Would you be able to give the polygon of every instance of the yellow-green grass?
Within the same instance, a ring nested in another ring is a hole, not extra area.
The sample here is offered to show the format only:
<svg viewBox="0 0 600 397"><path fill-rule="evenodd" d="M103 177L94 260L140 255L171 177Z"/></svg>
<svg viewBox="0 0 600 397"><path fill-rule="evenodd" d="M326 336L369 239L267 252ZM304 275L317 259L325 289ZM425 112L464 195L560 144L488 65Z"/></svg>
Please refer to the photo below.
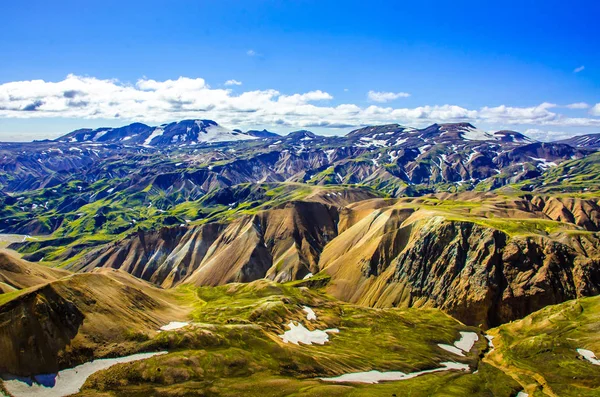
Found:
<svg viewBox="0 0 600 397"><path fill-rule="evenodd" d="M117 366L93 375L87 382L82 395L107 391L115 395L162 395L277 396L380 395L384 396L471 395L512 396L520 389L519 384L489 365L479 365L478 358L488 346L482 335L467 357L458 357L439 348L436 343L451 344L459 338L459 331L480 331L464 325L438 310L430 309L371 309L342 303L313 290L261 280L253 283L201 288L183 286L176 289L182 301L196 306L191 315L193 325L177 331L161 333L145 343L147 348L155 350L166 349L171 353L140 362ZM440 367L442 361L457 361L469 364L478 373L452 372L429 374L409 380L372 385L342 384L325 383L317 378L370 370L411 372ZM278 335L286 329L285 325L291 320L302 323L309 329L339 328L339 334L331 334L329 342L324 345L302 345L284 344ZM310 306L317 314L317 321L307 321L302 306Z"/></svg>
<svg viewBox="0 0 600 397"><path fill-rule="evenodd" d="M564 302L566 303L547 307L518 321L503 325L489 332L495 336L494 343L497 347L486 360L502 369L523 384L531 395L583 396L600 396L600 366L595 365L579 356L576 350L580 348L591 350L600 356L600 296Z"/></svg>

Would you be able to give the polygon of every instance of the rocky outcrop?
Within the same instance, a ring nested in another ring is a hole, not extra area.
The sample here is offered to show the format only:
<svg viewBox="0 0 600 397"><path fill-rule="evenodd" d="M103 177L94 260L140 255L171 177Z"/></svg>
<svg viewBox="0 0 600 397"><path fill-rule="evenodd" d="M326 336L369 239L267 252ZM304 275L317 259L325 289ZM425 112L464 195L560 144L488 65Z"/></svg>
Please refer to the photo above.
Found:
<svg viewBox="0 0 600 397"><path fill-rule="evenodd" d="M175 298L128 274L111 270L86 274L77 274L28 290L0 305L0 373L27 376L52 373L96 358L131 354L142 348L136 335L158 330L160 326L185 317L185 310L175 305Z"/></svg>
<svg viewBox="0 0 600 397"><path fill-rule="evenodd" d="M321 256L319 267L332 278L326 291L341 299L374 307L438 307L469 325L491 326L520 318L547 305L583 296L596 295L600 290L600 236L595 232L598 216L596 203L592 200L574 200L528 197L486 208L486 201L476 207L481 213L504 214L503 224L493 227L494 216L487 225L485 217L470 221L457 209L449 213L430 207L421 208L407 207L403 201L388 207L380 207L386 202L373 199L373 211L364 216L366 203L353 205L345 216L347 225L336 239L326 247ZM547 234L543 229L548 225L541 223L539 232L525 230L512 235L502 230L512 230L519 221L520 214L529 214L531 222L524 222L525 228L533 227L538 218L542 223L549 218L564 223L565 230ZM355 210L364 215L360 220L353 219ZM472 206L467 212L474 214Z"/></svg>
<svg viewBox="0 0 600 397"><path fill-rule="evenodd" d="M58 356L77 334L85 316L73 303L66 300L55 291L52 286L48 285L8 303L0 306L0 372L29 376L44 373L52 373L59 371Z"/></svg>

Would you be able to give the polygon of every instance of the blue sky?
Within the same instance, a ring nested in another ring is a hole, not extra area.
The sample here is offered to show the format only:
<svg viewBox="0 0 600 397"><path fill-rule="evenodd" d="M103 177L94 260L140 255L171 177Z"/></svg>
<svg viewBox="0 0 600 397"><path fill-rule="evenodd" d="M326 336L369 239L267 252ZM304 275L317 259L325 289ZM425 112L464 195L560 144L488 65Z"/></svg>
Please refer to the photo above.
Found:
<svg viewBox="0 0 600 397"><path fill-rule="evenodd" d="M412 125L468 120L485 129L507 128L527 131L540 140L578 133L600 132L600 24L600 3L593 1L506 1L502 2L450 1L393 2L389 1L136 1L37 1L0 3L0 60L0 141L53 137L80 127L118 126L135 120L158 124L184 117L210 118L231 128L269 128L281 133L304 127L325 134L341 134L363 123L390 122ZM50 82L59 83L62 90L77 85L82 100L59 98ZM151 88L140 88L139 81L155 81ZM177 111L173 111L174 98L182 99ZM242 85L224 85L227 80L235 80ZM184 77L177 85L164 83ZM105 85L114 84L108 95Z"/></svg>

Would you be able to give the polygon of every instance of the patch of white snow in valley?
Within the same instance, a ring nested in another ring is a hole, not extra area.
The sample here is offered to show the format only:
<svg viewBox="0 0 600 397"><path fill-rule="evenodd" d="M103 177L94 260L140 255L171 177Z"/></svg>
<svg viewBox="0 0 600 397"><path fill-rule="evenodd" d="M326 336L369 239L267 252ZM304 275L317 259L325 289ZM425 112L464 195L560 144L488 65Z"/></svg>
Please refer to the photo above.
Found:
<svg viewBox="0 0 600 397"><path fill-rule="evenodd" d="M306 314L307 313L306 319L310 321L317 320L317 317L315 313L312 308L305 306L304 305L303 310Z"/></svg>
<svg viewBox="0 0 600 397"><path fill-rule="evenodd" d="M361 137L359 141L368 142L368 144L362 143L360 144L355 145L361 147L376 146L383 147L387 146L387 141L385 140L379 140L369 137Z"/></svg>
<svg viewBox="0 0 600 397"><path fill-rule="evenodd" d="M162 128L159 127L153 130L153 131L144 142L143 145L144 146L149 146L152 140L157 137L162 135L164 131Z"/></svg>
<svg viewBox="0 0 600 397"><path fill-rule="evenodd" d="M472 348L475 343L479 340L479 337L477 333L473 332L460 332L461 336L460 340L454 343L455 346L465 352L469 352Z"/></svg>
<svg viewBox="0 0 600 397"><path fill-rule="evenodd" d="M494 350L495 348L494 343L493 345L493 340L494 336L489 335L485 335L485 337L488 341L488 345L490 349L488 353Z"/></svg>
<svg viewBox="0 0 600 397"><path fill-rule="evenodd" d="M97 141L103 136L111 130L104 130L96 133L92 139L92 141Z"/></svg>
<svg viewBox="0 0 600 397"><path fill-rule="evenodd" d="M313 273L308 273L307 275L303 277L303 280L309 279L309 278L313 277ZM331 195L328 192L327 196Z"/></svg>
<svg viewBox="0 0 600 397"><path fill-rule="evenodd" d="M408 138L400 138L396 141L395 145L402 145L402 144L407 142L408 140Z"/></svg>
<svg viewBox="0 0 600 397"><path fill-rule="evenodd" d="M329 149L331 150L326 150L325 153L327 156L328 162L331 162L332 156L335 151L335 149Z"/></svg>
<svg viewBox="0 0 600 397"><path fill-rule="evenodd" d="M170 323L164 326L160 327L160 330L164 331L168 331L180 329L190 324L187 322L170 322Z"/></svg>
<svg viewBox="0 0 600 397"><path fill-rule="evenodd" d="M462 351L454 346L445 344L438 344L438 348L439 347L447 351L455 354L464 357L464 355Z"/></svg>
<svg viewBox="0 0 600 397"><path fill-rule="evenodd" d="M432 145L425 145L423 146L415 148L421 153L423 153L432 147Z"/></svg>
<svg viewBox="0 0 600 397"><path fill-rule="evenodd" d="M339 333L338 329L317 330L311 331L306 328L301 324L295 325L291 320L288 326L291 329L278 336L286 343L292 343L297 345L300 343L308 345L315 344L323 345L324 343L329 341L329 333Z"/></svg>
<svg viewBox="0 0 600 397"><path fill-rule="evenodd" d="M557 166L557 164L555 162L549 161L543 158L538 158L530 156L531 159L538 162L537 167L539 167L544 170L548 169L548 168Z"/></svg>
<svg viewBox="0 0 600 397"><path fill-rule="evenodd" d="M479 336L474 332L465 332L461 331L460 333L461 337L458 341L454 342L454 346L449 345L445 344L438 344L438 347L455 354L460 356L464 356L463 352L464 353L468 353L472 348L475 342L479 340Z"/></svg>
<svg viewBox="0 0 600 397"><path fill-rule="evenodd" d="M472 151L469 155L467 159L467 163L470 163L473 159L473 158L479 154L480 154L480 153L476 151Z"/></svg>
<svg viewBox="0 0 600 397"><path fill-rule="evenodd" d="M579 348L578 350L577 348L577 352L587 360L593 364L596 365L600 365L600 360L595 356L594 352L590 351L591 350L583 349Z"/></svg>
<svg viewBox="0 0 600 397"><path fill-rule="evenodd" d="M518 397L529 397L529 394L522 391L521 391L515 396Z"/></svg>
<svg viewBox="0 0 600 397"><path fill-rule="evenodd" d="M337 377L327 378L320 378L321 380L329 382L340 382L363 383L373 384L383 381L395 381L411 379L424 374L452 370L469 371L469 365L455 362L441 362L442 367L438 368L410 373L405 373L398 371L381 372L376 370L365 372L360 372L345 374Z"/></svg>
<svg viewBox="0 0 600 397"><path fill-rule="evenodd" d="M78 393L88 377L97 372L108 368L116 364L133 362L168 353L164 351L163 352L145 353L141 353L119 358L102 359L94 360L72 368L60 371L56 374L50 374L38 375L31 378L15 377L7 375L3 377L4 388L14 397L62 397Z"/></svg>

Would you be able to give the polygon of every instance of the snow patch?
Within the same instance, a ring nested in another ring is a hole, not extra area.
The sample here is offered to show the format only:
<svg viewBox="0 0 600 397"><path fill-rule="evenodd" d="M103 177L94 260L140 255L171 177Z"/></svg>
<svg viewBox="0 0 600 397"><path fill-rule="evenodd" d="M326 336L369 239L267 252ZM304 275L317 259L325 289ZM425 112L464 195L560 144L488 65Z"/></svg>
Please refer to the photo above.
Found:
<svg viewBox="0 0 600 397"><path fill-rule="evenodd" d="M340 382L363 383L373 384L383 381L395 381L411 379L424 374L452 370L469 371L469 365L455 362L441 362L442 367L438 368L410 373L405 373L398 371L381 372L376 370L365 372L360 372L345 374L337 377L327 378L319 378L322 380L328 382Z"/></svg>
<svg viewBox="0 0 600 397"><path fill-rule="evenodd" d="M401 145L407 142L408 140L408 138L400 138L396 141L395 145Z"/></svg>
<svg viewBox="0 0 600 397"><path fill-rule="evenodd" d="M538 158L530 156L530 160L531 159L538 162L537 167L542 168L540 169L545 170L551 167L554 167L558 165L554 162L548 161L546 159L542 158Z"/></svg>
<svg viewBox="0 0 600 397"><path fill-rule="evenodd" d="M369 137L361 137L359 141L366 142L368 143L360 143L355 146L362 147L376 146L383 147L388 146L388 144L386 140L379 140Z"/></svg>
<svg viewBox="0 0 600 397"><path fill-rule="evenodd" d="M295 325L291 320L288 326L290 329L279 336L283 341L285 343L292 343L298 345L301 343L307 345L317 344L322 345L329 340L329 333L339 333L339 329L316 330L310 331L301 324Z"/></svg>
<svg viewBox="0 0 600 397"><path fill-rule="evenodd" d="M585 349L578 348L577 351L580 355L590 362L595 365L600 365L600 362L592 351Z"/></svg>
<svg viewBox="0 0 600 397"><path fill-rule="evenodd" d="M309 306L304 306L303 309L304 312L307 313L306 319L310 321L317 320L317 317L315 313L312 308L308 307Z"/></svg>
<svg viewBox="0 0 600 397"><path fill-rule="evenodd" d="M468 127L460 130L462 138L468 140L480 141L497 140L498 138L482 130L476 128L472 128Z"/></svg>
<svg viewBox="0 0 600 397"><path fill-rule="evenodd" d="M418 153L422 153L426 151L432 147L432 145L425 145L423 146L415 148L420 152Z"/></svg>
<svg viewBox="0 0 600 397"><path fill-rule="evenodd" d="M144 140L143 146L150 146L151 141L155 138L162 135L164 131L165 130L160 127L156 127L158 128L155 128L145 141Z"/></svg>
<svg viewBox="0 0 600 397"><path fill-rule="evenodd" d="M72 368L63 370L55 374L47 374L34 376L33 378L16 377L8 375L3 376L3 383L6 390L14 397L60 397L67 396L78 393L88 377L97 372L108 368L116 364L133 362L168 353L164 351L163 352L145 353L141 353L119 358L102 359L94 360Z"/></svg>
<svg viewBox="0 0 600 397"><path fill-rule="evenodd" d="M454 346L445 344L438 344L438 348L439 347L447 351L452 353L463 357L465 356L462 351Z"/></svg>
<svg viewBox="0 0 600 397"><path fill-rule="evenodd" d="M494 343L493 345L493 340L494 336L489 335L485 335L485 337L488 341L488 345L490 349L488 352L488 353L492 352L495 348Z"/></svg>
<svg viewBox="0 0 600 397"><path fill-rule="evenodd" d="M303 280L309 279L309 278L313 277L313 273L308 273L307 275L303 277ZM331 194L327 193L327 197L328 196Z"/></svg>
<svg viewBox="0 0 600 397"><path fill-rule="evenodd" d="M211 125L205 128L202 121L195 121L201 131L203 130L204 132L198 134L198 142L215 142L238 141L259 139L260 138L252 136L242 133L238 133L227 129L219 125Z"/></svg>
<svg viewBox="0 0 600 397"><path fill-rule="evenodd" d="M185 327L189 325L189 322L170 322L170 323L159 328L163 331L168 331L180 329Z"/></svg>
<svg viewBox="0 0 600 397"><path fill-rule="evenodd" d="M92 139L92 141L97 141L108 132L111 130L104 130L96 133Z"/></svg>
<svg viewBox="0 0 600 397"><path fill-rule="evenodd" d="M438 348L439 347L447 351L455 354L460 356L464 356L464 353L468 353L472 348L475 342L479 340L479 336L474 332L466 332L460 331L461 338L459 340L454 342L454 346L449 345L445 344L438 344Z"/></svg>
<svg viewBox="0 0 600 397"><path fill-rule="evenodd" d="M472 348L475 343L479 340L479 337L477 333L473 332L460 332L461 336L460 340L454 343L455 346L465 352L469 352Z"/></svg>

